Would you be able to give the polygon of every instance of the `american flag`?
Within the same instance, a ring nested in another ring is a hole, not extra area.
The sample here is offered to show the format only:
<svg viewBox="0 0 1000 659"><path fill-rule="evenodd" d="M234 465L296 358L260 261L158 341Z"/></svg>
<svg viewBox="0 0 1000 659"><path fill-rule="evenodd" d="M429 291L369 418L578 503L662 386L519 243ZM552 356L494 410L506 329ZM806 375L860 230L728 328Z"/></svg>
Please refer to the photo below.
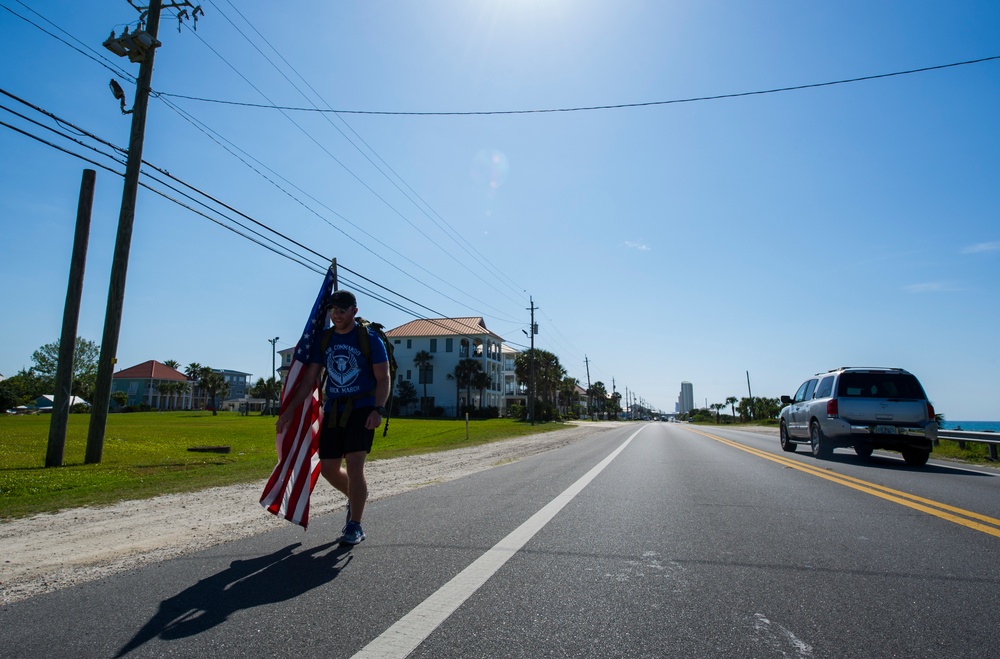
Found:
<svg viewBox="0 0 1000 659"><path fill-rule="evenodd" d="M261 505L273 514L307 529L310 495L320 475L320 461L318 455L318 443L323 413L320 401L320 383L316 382L310 395L297 408L291 421L284 431L276 435L278 462L269 479L260 500ZM293 360L283 385L281 411L285 412L287 399L295 389L306 365L311 347L319 338L326 325L326 303L335 286L335 272L332 264L320 290L301 338L297 345Z"/></svg>

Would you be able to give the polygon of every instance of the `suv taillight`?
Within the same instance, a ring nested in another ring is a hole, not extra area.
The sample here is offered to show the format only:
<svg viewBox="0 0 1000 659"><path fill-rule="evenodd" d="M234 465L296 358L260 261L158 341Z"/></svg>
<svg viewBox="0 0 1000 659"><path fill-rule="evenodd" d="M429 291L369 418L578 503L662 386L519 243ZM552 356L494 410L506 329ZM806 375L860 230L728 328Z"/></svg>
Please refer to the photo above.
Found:
<svg viewBox="0 0 1000 659"><path fill-rule="evenodd" d="M935 411L933 405L929 402L927 402L927 409L928 419L932 421L935 420Z"/></svg>
<svg viewBox="0 0 1000 659"><path fill-rule="evenodd" d="M827 406L827 416L832 418L833 417L837 417L839 413L838 398L833 398L828 401Z"/></svg>

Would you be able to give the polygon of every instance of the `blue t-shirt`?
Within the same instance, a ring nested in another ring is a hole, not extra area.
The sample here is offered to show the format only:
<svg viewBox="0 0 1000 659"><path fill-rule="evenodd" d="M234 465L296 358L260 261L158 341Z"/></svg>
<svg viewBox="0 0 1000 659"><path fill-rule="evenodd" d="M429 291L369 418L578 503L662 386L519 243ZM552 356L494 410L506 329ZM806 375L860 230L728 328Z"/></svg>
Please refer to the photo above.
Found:
<svg viewBox="0 0 1000 659"><path fill-rule="evenodd" d="M358 342L359 324L347 334L332 333L324 355L322 352L321 341L314 342L310 355L309 362L323 364L326 369L326 405L329 409L330 401L340 398L354 398L354 408L366 406L376 406L374 394L376 382L370 365L361 351ZM387 361L386 349L379 336L368 330L371 355L371 364L379 364ZM345 400L340 406L341 410L346 404Z"/></svg>

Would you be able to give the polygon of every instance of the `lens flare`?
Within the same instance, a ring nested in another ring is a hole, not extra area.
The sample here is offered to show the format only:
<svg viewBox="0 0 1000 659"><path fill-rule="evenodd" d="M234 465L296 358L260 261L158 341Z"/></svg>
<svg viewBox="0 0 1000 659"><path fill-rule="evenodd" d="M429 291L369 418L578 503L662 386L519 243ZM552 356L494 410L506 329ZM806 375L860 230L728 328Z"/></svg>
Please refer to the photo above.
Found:
<svg viewBox="0 0 1000 659"><path fill-rule="evenodd" d="M483 149L476 154L473 161L472 172L473 180L480 184L484 184L491 193L499 189L506 181L509 171L509 165L507 157L500 151L493 149Z"/></svg>

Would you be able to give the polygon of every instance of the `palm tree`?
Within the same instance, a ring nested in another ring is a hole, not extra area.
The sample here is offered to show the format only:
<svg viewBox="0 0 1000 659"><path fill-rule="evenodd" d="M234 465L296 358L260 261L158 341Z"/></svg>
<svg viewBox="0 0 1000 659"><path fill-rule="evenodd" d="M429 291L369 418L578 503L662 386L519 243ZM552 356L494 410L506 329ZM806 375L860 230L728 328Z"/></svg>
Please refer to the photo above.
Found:
<svg viewBox="0 0 1000 659"><path fill-rule="evenodd" d="M213 416L217 415L217 398L219 394L224 394L228 392L229 386L222 375L214 372L211 368L206 366L201 368L198 373L199 379L199 384L207 399L212 401L212 410Z"/></svg>
<svg viewBox="0 0 1000 659"><path fill-rule="evenodd" d="M578 379L567 376L559 383L559 395L564 404L563 414L570 414L574 407L574 402L576 398L576 388L578 384Z"/></svg>
<svg viewBox="0 0 1000 659"><path fill-rule="evenodd" d="M423 397L421 401L421 409L426 412L427 386L426 370L433 359L433 355L424 349L414 354L413 361L418 370L419 378L423 385Z"/></svg>
<svg viewBox="0 0 1000 659"><path fill-rule="evenodd" d="M181 364L177 361L172 359L169 359L164 362L164 365L169 367L170 368L177 370L180 365Z"/></svg>
<svg viewBox="0 0 1000 659"><path fill-rule="evenodd" d="M480 395L480 400L479 409L481 413L483 409L483 403L485 396L485 389L492 383L492 379L489 374L481 370L474 374L472 380L472 385L479 389Z"/></svg>
<svg viewBox="0 0 1000 659"><path fill-rule="evenodd" d="M158 396L157 401L157 409L162 409L162 401L166 396L166 395L169 390L169 382L159 382L154 384L151 383L150 388L157 391Z"/></svg>
<svg viewBox="0 0 1000 659"><path fill-rule="evenodd" d="M176 383L169 381L160 381L155 387L159 394L158 405L158 409L163 410L163 399L167 398L167 408L169 411L169 402L170 394L176 390Z"/></svg>
<svg viewBox="0 0 1000 659"><path fill-rule="evenodd" d="M178 381L174 381L171 390L173 397L172 404L169 409L176 410L180 408L181 392L186 388L186 384Z"/></svg>
<svg viewBox="0 0 1000 659"><path fill-rule="evenodd" d="M735 422L736 415L735 410L735 405L738 401L738 398L734 396L730 396L725 400L725 404L730 405L734 421Z"/></svg>
<svg viewBox="0 0 1000 659"><path fill-rule="evenodd" d="M602 413L606 410L607 402L607 392L605 384L601 381L598 381L593 384L588 392L591 398L591 406L593 410Z"/></svg>
<svg viewBox="0 0 1000 659"><path fill-rule="evenodd" d="M709 407L716 412L716 419L717 425L720 421L720 410L725 407L725 403L712 403Z"/></svg>
<svg viewBox="0 0 1000 659"><path fill-rule="evenodd" d="M457 390L463 386L467 388L466 404L471 406L471 389L473 385L473 380L477 374L482 372L480 363L476 359L467 358L459 360L456 365L455 369L450 379L455 379ZM456 404L456 416L460 416L460 408ZM456 403L458 397L456 395Z"/></svg>
<svg viewBox="0 0 1000 659"><path fill-rule="evenodd" d="M173 399L171 409L176 410L181 408L182 393L186 390L188 386L186 382L174 381L172 389Z"/></svg>
<svg viewBox="0 0 1000 659"><path fill-rule="evenodd" d="M616 419L620 418L621 408L621 404L622 394L618 392L613 392L610 398L612 411Z"/></svg>

